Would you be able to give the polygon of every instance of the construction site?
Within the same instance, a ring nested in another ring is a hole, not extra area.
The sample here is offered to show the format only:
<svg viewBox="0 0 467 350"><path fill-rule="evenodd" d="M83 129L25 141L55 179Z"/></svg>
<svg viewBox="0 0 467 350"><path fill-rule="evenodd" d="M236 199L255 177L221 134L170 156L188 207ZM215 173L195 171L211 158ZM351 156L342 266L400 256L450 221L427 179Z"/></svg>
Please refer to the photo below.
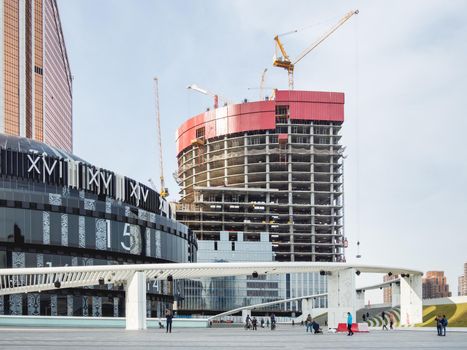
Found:
<svg viewBox="0 0 467 350"><path fill-rule="evenodd" d="M341 130L344 119L344 92L304 91L294 90L294 76L295 66L353 16L359 13L355 10L349 12L295 58L291 58L284 47L283 37L299 30L276 35L274 39L275 51L273 66L285 70L288 78L288 89L272 89L269 97L264 96L266 68L261 77L258 101L233 102L219 94L192 84L187 89L213 97L213 107L186 120L176 131L176 148L178 167L175 177L180 189L180 200L174 204L177 220L186 225L195 233L198 241L197 262L271 261L345 262L347 242L344 231L344 148L341 142ZM315 274L296 274L283 277L260 276L256 278L208 279L201 281L179 280L176 289L183 298L180 308L188 313L223 311L244 305L325 292L327 276ZM160 196L167 197L169 192L164 183L158 89L158 79L155 83L161 173ZM299 302L281 305L275 312L299 312ZM326 306L325 297L315 301L317 306Z"/></svg>
<svg viewBox="0 0 467 350"><path fill-rule="evenodd" d="M268 233L276 261L343 261L345 240L343 230L343 173L341 137L340 132L344 117L344 94L337 93L278 90L273 100L246 103L228 106L207 112L190 119L178 129L177 138L179 175L181 186L181 199L177 207L177 219L189 226L197 235L198 240L220 240L220 232L228 232L233 250L240 232L244 241L260 241L260 232Z"/></svg>

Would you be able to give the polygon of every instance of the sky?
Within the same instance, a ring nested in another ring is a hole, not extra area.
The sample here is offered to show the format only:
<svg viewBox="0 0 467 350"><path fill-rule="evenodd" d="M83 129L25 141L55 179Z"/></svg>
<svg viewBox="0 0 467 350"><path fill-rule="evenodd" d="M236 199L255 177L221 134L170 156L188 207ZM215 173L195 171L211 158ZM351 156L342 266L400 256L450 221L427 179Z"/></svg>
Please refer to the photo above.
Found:
<svg viewBox="0 0 467 350"><path fill-rule="evenodd" d="M359 15L355 16L295 67L295 88L299 90L338 91L345 93L346 101L342 143L346 146L345 173L345 230L350 246L346 251L347 262L407 267L423 270L445 270L453 295L457 295L457 277L463 273L463 263L467 261L467 232L464 217L467 213L467 153L465 149L467 122L467 20L467 2L451 0L326 1L226 1L82 0L78 1L58 0L60 15L73 77L74 153L92 163L146 183L150 177L159 185L159 162L157 145L153 77L159 77L159 86L165 177L173 199L177 199L178 187L172 175L176 170L175 130L187 119L212 106L212 98L186 89L192 83L239 102L245 98L256 101L262 71L268 67L265 86L282 89L287 89L287 72L272 67L273 35L299 29L297 33L282 37L291 57L295 57L351 9L359 9ZM361 285L380 281L382 276L362 277L356 281ZM358 240L362 259L356 259ZM380 299L380 295L372 294L370 298Z"/></svg>

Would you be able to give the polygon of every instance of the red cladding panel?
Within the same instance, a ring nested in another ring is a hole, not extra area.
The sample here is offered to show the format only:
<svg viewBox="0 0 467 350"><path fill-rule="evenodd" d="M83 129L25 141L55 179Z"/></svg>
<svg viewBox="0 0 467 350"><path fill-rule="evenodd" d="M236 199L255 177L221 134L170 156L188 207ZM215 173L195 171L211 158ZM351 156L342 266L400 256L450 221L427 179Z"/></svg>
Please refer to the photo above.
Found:
<svg viewBox="0 0 467 350"><path fill-rule="evenodd" d="M331 103L335 103L344 104L344 93L334 92L303 91L291 90L277 90L276 93L276 102L312 102Z"/></svg>
<svg viewBox="0 0 467 350"><path fill-rule="evenodd" d="M186 121L176 132L177 148L178 153L187 147L191 145L192 140L196 139L196 130L201 127L205 127L205 137L208 139L218 136L240 132L269 129L275 129L275 101L261 101L256 102L232 105L203 113L192 118Z"/></svg>
<svg viewBox="0 0 467 350"><path fill-rule="evenodd" d="M216 121L216 134L219 135L224 135L229 133L228 124L228 116L229 114L228 107L223 107L216 110L216 115L215 113Z"/></svg>
<svg viewBox="0 0 467 350"><path fill-rule="evenodd" d="M275 112L260 112L262 113L246 114L229 118L229 129L229 133L243 132L248 131L260 130L275 129ZM234 119L231 124L230 120Z"/></svg>
<svg viewBox="0 0 467 350"><path fill-rule="evenodd" d="M276 92L276 102L279 104L289 104L289 114L291 119L317 120L344 121L344 94L335 92L298 91L284 90Z"/></svg>
<svg viewBox="0 0 467 350"><path fill-rule="evenodd" d="M295 119L340 121L344 121L344 94L333 92L287 91L276 91L276 99L272 101L261 101L232 105L203 113L196 116L188 120L180 126L176 133L177 153L190 146L192 141L196 138L196 130L201 127L205 127L205 136L207 139L219 136L241 132L261 130L275 129L275 109L276 105L288 105L290 118Z"/></svg>
<svg viewBox="0 0 467 350"><path fill-rule="evenodd" d="M293 102L289 104L289 114L291 119L315 120L344 121L344 104L320 103L309 103Z"/></svg>

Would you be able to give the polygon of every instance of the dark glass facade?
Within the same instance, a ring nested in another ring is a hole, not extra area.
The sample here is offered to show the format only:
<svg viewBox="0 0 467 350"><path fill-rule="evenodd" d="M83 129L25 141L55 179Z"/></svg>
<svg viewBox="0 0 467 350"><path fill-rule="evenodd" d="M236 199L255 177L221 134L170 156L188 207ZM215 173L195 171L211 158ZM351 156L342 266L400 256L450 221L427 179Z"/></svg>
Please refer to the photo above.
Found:
<svg viewBox="0 0 467 350"><path fill-rule="evenodd" d="M156 192L133 180L93 166L74 156L69 155L38 142L22 138L0 135L0 242L0 268L38 267L45 266L67 266L169 262L196 262L197 241L192 232L185 226L174 220L168 204ZM0 314L28 315L109 316L122 316L124 312L124 292L122 286L110 285L68 290L61 290L0 297ZM158 303L171 301L174 297L167 293L167 286L160 282L151 282L148 286L148 315L155 315Z"/></svg>

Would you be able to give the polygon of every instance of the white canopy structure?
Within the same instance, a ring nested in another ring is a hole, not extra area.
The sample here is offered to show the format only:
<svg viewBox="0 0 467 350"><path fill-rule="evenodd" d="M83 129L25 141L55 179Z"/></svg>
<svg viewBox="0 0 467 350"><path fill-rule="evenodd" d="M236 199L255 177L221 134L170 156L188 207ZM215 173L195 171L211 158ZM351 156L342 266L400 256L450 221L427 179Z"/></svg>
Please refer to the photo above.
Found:
<svg viewBox="0 0 467 350"><path fill-rule="evenodd" d="M411 324L421 322L421 271L402 268L343 263L305 262L243 262L239 263L183 263L161 264L81 266L0 269L0 295L20 293L38 292L60 288L72 288L104 284L124 284L126 295L126 315L127 329L146 329L146 281L151 280L184 279L195 279L205 277L217 277L316 272L321 272L327 275L328 283L328 315L330 327L336 327L338 322L344 322L346 313L350 312L355 314L357 304L356 299L355 276L361 273L389 273L402 275L400 285L401 316L403 311L407 312L407 318ZM403 308L403 304L407 304L407 308Z"/></svg>

